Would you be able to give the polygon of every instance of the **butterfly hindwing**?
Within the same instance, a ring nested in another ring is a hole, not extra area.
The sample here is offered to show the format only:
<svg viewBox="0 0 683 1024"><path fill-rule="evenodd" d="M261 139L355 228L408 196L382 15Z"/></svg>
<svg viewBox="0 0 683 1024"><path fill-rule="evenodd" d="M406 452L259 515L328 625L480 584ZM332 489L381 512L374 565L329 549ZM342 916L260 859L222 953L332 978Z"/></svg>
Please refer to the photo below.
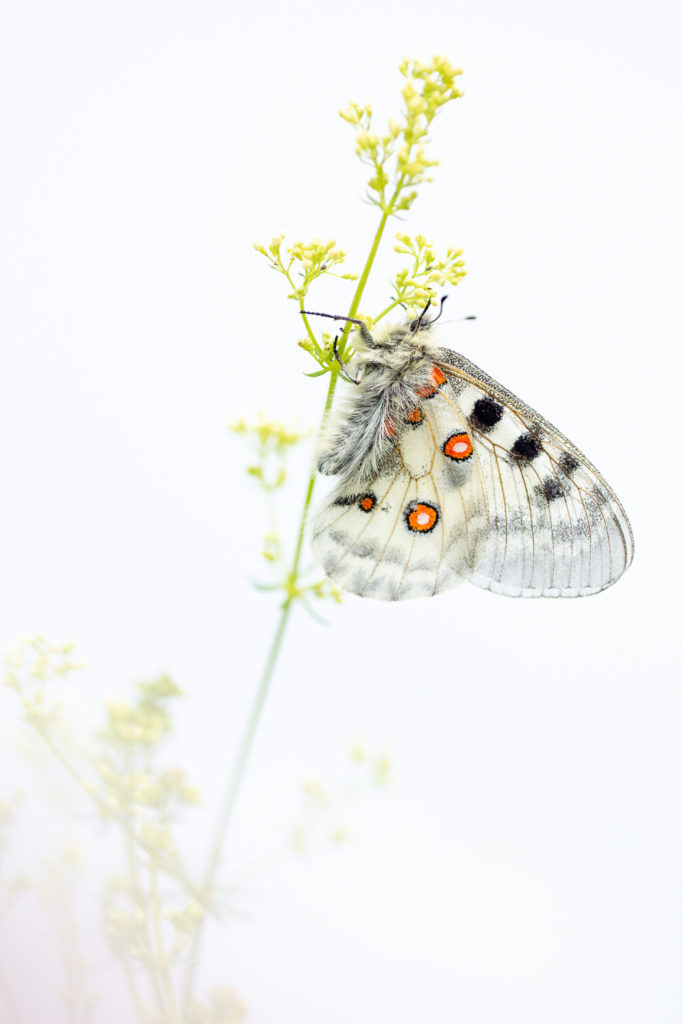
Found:
<svg viewBox="0 0 683 1024"><path fill-rule="evenodd" d="M486 550L471 577L471 583L512 596L577 596L595 593L612 584L630 564L634 548L629 522L614 492L582 453L553 426L505 388L459 354L442 349L439 365L449 380L449 393L442 392L465 417L481 471L489 516L489 536Z"/></svg>
<svg viewBox="0 0 683 1024"><path fill-rule="evenodd" d="M359 595L392 600L434 595L471 577L485 552L488 538L488 514L483 477L469 437L467 422L456 403L443 401L437 388L432 397L408 413L393 453L374 480L359 490L347 482L338 487L321 510L313 526L313 550L328 575L343 588Z"/></svg>

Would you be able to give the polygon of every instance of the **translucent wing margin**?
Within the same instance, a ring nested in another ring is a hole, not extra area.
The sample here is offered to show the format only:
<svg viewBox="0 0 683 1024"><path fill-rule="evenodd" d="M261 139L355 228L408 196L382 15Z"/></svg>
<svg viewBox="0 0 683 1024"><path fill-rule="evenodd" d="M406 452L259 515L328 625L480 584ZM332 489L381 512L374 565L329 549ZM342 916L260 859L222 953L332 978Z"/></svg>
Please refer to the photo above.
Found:
<svg viewBox="0 0 683 1024"><path fill-rule="evenodd" d="M449 391L442 390L443 398L464 414L481 472L488 512L488 542L469 579L477 586L511 596L582 596L599 592L617 581L633 558L633 536L628 519L615 493L585 456L549 422L463 356L441 349L437 362L449 381Z"/></svg>

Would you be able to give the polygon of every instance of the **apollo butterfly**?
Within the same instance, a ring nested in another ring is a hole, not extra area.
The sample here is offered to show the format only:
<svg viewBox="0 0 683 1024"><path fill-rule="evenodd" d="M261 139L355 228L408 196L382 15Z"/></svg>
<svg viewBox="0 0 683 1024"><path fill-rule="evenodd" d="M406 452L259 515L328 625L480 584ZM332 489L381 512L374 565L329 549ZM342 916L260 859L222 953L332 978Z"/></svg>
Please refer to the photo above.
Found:
<svg viewBox="0 0 683 1024"><path fill-rule="evenodd" d="M633 538L628 519L614 492L582 453L545 419L463 356L440 346L425 310L417 319L373 333L358 320L353 368L341 364L342 375L354 385L340 414L334 417L325 436L318 462L320 473L339 476L339 483L316 517L312 532L313 551L330 578L348 591L361 596L395 600L434 595L467 580L483 588L511 596L581 596L599 592L618 580L633 558Z"/></svg>

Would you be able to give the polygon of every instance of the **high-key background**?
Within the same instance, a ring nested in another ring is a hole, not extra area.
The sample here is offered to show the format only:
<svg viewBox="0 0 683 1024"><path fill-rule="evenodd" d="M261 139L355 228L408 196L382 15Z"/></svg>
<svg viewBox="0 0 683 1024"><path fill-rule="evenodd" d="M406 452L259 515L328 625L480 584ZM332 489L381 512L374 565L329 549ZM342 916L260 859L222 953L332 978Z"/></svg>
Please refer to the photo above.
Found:
<svg viewBox="0 0 683 1024"><path fill-rule="evenodd" d="M273 600L253 591L265 514L243 471L247 452L224 424L256 410L313 427L319 421L326 381L309 379L294 305L251 242L322 236L349 250L349 269L360 269L376 224L375 210L362 202L365 174L354 157L352 132L335 114L351 97L373 102L380 124L399 110L399 59L443 53L464 69L465 98L449 105L433 127L434 178L399 229L463 247L469 276L450 296L448 316L477 314L477 321L446 326L452 343L559 425L604 472L631 516L636 542L635 563L616 588L580 601L513 601L466 587L432 600L388 606L349 597L322 627L297 609L267 704L227 849L226 872L286 837L296 817L302 779L343 780L352 742L391 756L392 783L343 809L350 840L278 864L234 896L235 912L207 936L202 977L239 990L254 1024L411 1024L681 1021L682 902L679 390L681 373L681 24L673 4L580 0L570 6L522 0L308 3L47 2L29 1L6 11L0 41L3 110L0 419L3 495L0 505L0 640L39 630L54 641L74 639L88 670L74 684L73 735L93 728L105 698L128 696L130 682L167 670L186 692L168 757L188 770L205 799L184 839L191 865L201 866L225 781L277 616ZM60 1023L59 963L50 931L29 911L0 932L0 954L30 1018ZM62 834L92 833L93 823L29 803L18 847L31 871ZM2 795L41 785L26 758L13 696L0 692ZM97 907L85 899L82 923L101 994L97 1024L126 1020L125 995L98 936ZM389 233L362 309L383 307L396 266ZM310 456L302 451L286 492L283 532L291 546ZM343 312L353 286L331 281L312 294L317 308ZM109 857L113 834L100 829L82 871Z"/></svg>

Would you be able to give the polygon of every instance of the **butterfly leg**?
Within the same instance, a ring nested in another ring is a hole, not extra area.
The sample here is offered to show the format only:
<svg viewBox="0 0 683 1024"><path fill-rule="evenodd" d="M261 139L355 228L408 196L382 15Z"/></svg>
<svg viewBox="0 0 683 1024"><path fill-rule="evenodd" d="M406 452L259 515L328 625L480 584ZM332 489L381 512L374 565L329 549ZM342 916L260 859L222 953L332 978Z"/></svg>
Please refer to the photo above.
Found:
<svg viewBox="0 0 683 1024"><path fill-rule="evenodd" d="M340 367L340 374L347 382L359 385L362 379L362 371L359 371L355 378L351 376L350 377L348 365L342 361L339 355L337 346L338 338L334 338L333 350L334 356Z"/></svg>

